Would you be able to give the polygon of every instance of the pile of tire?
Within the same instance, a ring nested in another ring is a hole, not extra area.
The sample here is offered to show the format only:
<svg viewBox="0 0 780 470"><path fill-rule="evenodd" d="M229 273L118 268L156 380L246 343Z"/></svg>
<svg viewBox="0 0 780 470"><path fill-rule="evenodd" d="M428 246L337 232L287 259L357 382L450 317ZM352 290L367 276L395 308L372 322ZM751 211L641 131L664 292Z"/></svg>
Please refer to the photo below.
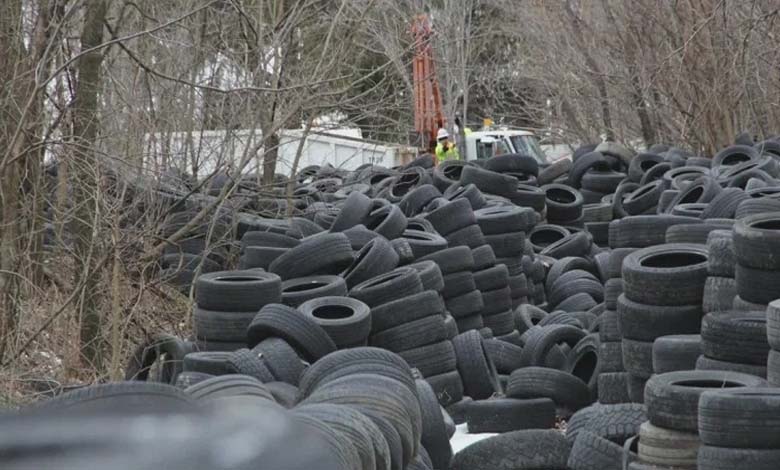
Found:
<svg viewBox="0 0 780 470"><path fill-rule="evenodd" d="M479 162L448 162L435 166L429 155L394 170L366 165L350 173L327 166L306 168L293 183L293 201L254 192L254 200L235 216L238 270L224 271L231 259L194 279L193 340L157 334L139 347L127 369L127 378L168 382L188 392L233 401L262 399L284 408L293 421L321 436L344 468L471 470L538 468L581 470L710 469L739 468L743 462L768 462L778 444L770 438L743 438L726 427L754 430L774 423L774 398L759 399L739 391L780 384L780 309L776 275L780 270L780 144L731 145L709 160L671 146L655 146L638 155L613 142L581 147L572 158L541 168L530 156L506 155ZM453 456L449 440L458 424L462 432L499 434L470 445ZM744 420L763 405L769 414L753 428ZM724 402L706 397L734 393ZM271 219L271 213L294 216Z"/></svg>

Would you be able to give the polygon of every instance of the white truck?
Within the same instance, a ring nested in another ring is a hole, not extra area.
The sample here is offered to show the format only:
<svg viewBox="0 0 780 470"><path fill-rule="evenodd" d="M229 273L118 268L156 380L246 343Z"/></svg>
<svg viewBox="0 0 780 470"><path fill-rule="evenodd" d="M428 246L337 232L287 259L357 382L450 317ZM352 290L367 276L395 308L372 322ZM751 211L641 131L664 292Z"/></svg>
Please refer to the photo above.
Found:
<svg viewBox="0 0 780 470"><path fill-rule="evenodd" d="M471 132L465 135L465 160L469 161L489 158L496 155L512 153L517 153L532 156L541 164L550 163L545 153L540 146L536 135L532 132L525 130L504 129L498 128Z"/></svg>

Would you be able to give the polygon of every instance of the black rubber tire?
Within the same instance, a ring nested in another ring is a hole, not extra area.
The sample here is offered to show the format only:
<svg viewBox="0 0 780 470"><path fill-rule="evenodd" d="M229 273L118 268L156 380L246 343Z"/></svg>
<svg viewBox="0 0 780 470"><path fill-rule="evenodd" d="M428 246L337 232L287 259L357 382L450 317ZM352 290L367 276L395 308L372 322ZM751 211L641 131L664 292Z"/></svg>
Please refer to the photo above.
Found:
<svg viewBox="0 0 780 470"><path fill-rule="evenodd" d="M717 447L702 445L699 449L697 462L699 470L732 470L738 468L748 468L751 470L775 470L780 459L780 450L766 450L744 449Z"/></svg>
<svg viewBox="0 0 780 470"><path fill-rule="evenodd" d="M457 328L457 331L461 333L472 330L481 330L485 327L483 318L481 314L475 314L455 319Z"/></svg>
<svg viewBox="0 0 780 470"><path fill-rule="evenodd" d="M666 232L669 227L680 224L701 223L701 219L692 217L672 215L637 215L610 222L609 244L610 248L639 248L650 247L665 243Z"/></svg>
<svg viewBox="0 0 780 470"><path fill-rule="evenodd" d="M360 458L361 465L368 465L370 469L372 464L377 470L384 469L389 470L391 463L391 452L388 444L380 429L371 419L349 406L329 404L309 404L295 408L295 414L302 413L324 422L343 439L354 444Z"/></svg>
<svg viewBox="0 0 780 470"><path fill-rule="evenodd" d="M597 435L587 431L581 431L575 441L568 459L567 469L574 470L623 470L623 447Z"/></svg>
<svg viewBox="0 0 780 470"><path fill-rule="evenodd" d="M330 275L328 276L312 276L287 280L282 282L282 303L294 308L307 301L316 298L326 296L343 296L347 295L347 288L346 283L343 278L339 276Z"/></svg>
<svg viewBox="0 0 780 470"><path fill-rule="evenodd" d="M598 376L601 370L599 357L600 345L597 334L590 334L577 343L568 354L568 363L566 371L585 382L591 392L591 398L594 402L598 396Z"/></svg>
<svg viewBox="0 0 780 470"><path fill-rule="evenodd" d="M128 381L99 384L94 384L66 392L36 405L40 410L46 413L57 413L62 412L84 414L108 414L120 411L124 413L185 413L197 411L197 406L193 399L185 392L169 384L137 381Z"/></svg>
<svg viewBox="0 0 780 470"><path fill-rule="evenodd" d="M339 213L336 217L330 229L331 232L342 232L347 229L363 222L368 215L372 208L372 200L367 196L357 191L353 191L346 199L342 205Z"/></svg>
<svg viewBox="0 0 780 470"><path fill-rule="evenodd" d="M676 431L655 426L648 422L644 422L640 428L638 447L638 457L643 462L665 468L696 468L698 449L701 443L696 433Z"/></svg>
<svg viewBox="0 0 780 470"><path fill-rule="evenodd" d="M457 367L463 382L464 393L474 399L485 399L490 397L495 393L501 391L495 367L483 344L483 338L475 329L460 334L452 340L457 359Z"/></svg>
<svg viewBox="0 0 780 470"><path fill-rule="evenodd" d="M484 340L484 345L487 352L494 364L498 373L505 374L510 374L515 370L521 367L520 359L522 348L516 345L494 338Z"/></svg>
<svg viewBox="0 0 780 470"><path fill-rule="evenodd" d="M581 431L587 431L621 445L628 439L638 434L640 425L647 420L646 410L643 405L632 403L595 406L586 409L586 413L581 416L580 423L575 425L576 414L569 423L573 432L567 431L567 440L573 441Z"/></svg>
<svg viewBox="0 0 780 470"><path fill-rule="evenodd" d="M247 332L249 346L253 347L262 341L270 337L278 337L284 339L309 361L313 362L336 350L336 346L326 332L315 322L294 309L280 304L269 304L262 308L250 325Z"/></svg>
<svg viewBox="0 0 780 470"><path fill-rule="evenodd" d="M486 235L483 237L486 244L491 246L496 256L501 257L514 257L523 255L525 244L525 232L507 232L507 233L491 235Z"/></svg>
<svg viewBox="0 0 780 470"><path fill-rule="evenodd" d="M418 272L424 290L431 290L439 292L445 287L442 273L437 264L431 261L424 261L419 263L409 264L408 267L414 269Z"/></svg>
<svg viewBox="0 0 780 470"><path fill-rule="evenodd" d="M249 231L244 233L241 239L241 250L244 251L248 247L290 248L294 247L300 244L300 240L286 235L265 231Z"/></svg>
<svg viewBox="0 0 780 470"><path fill-rule="evenodd" d="M602 372L598 377L598 387L599 403L604 404L616 404L629 402L627 385L628 375L626 372L612 372L606 373Z"/></svg>
<svg viewBox="0 0 780 470"><path fill-rule="evenodd" d="M189 353L183 358L183 368L185 372L197 372L209 374L215 376L229 374L233 372L229 360L230 356L230 352L222 351L201 351Z"/></svg>
<svg viewBox="0 0 780 470"><path fill-rule="evenodd" d="M440 297L436 291L431 290L427 290L422 292L398 299L378 306L371 309L371 332L373 334L433 315L444 313L444 305Z"/></svg>
<svg viewBox="0 0 780 470"><path fill-rule="evenodd" d="M483 308L481 312L484 316L499 314L504 312L511 311L511 290L506 285L498 289L492 290L481 290L481 292L483 303Z"/></svg>
<svg viewBox="0 0 780 470"><path fill-rule="evenodd" d="M622 202L622 206L625 212L629 215L639 215L643 214L657 206L662 193L666 188L665 183L661 180L656 180L641 186L629 194Z"/></svg>
<svg viewBox="0 0 780 470"><path fill-rule="evenodd" d="M424 232L416 230L404 230L402 237L408 242L411 247L416 259L446 248L448 247L448 241L438 234L434 233Z"/></svg>
<svg viewBox="0 0 780 470"><path fill-rule="evenodd" d="M446 406L458 402L463 399L464 390L462 381L460 375L457 370L442 374L426 377L426 381L431 385L441 405Z"/></svg>
<svg viewBox="0 0 780 470"><path fill-rule="evenodd" d="M454 201L460 199L467 199L470 203L472 210L478 210L486 205L486 198L476 186L472 184L462 186L458 183L454 183L445 189L443 193L444 200Z"/></svg>
<svg viewBox="0 0 780 470"><path fill-rule="evenodd" d="M477 224L473 224L451 233L445 237L448 243L448 246L454 247L459 246L464 246L472 249L487 243L478 225Z"/></svg>
<svg viewBox="0 0 780 470"><path fill-rule="evenodd" d="M607 269L607 274L610 279L618 278L622 278L622 265L625 258L626 257L638 249L634 248L616 248L611 250L610 249Z"/></svg>
<svg viewBox="0 0 780 470"><path fill-rule="evenodd" d="M722 191L710 201L707 207L702 214L702 219L717 218L734 219L739 204L746 200L752 199L740 188L732 188L727 188Z"/></svg>
<svg viewBox="0 0 780 470"><path fill-rule="evenodd" d="M649 305L629 300L626 294L621 294L618 299L618 324L621 337L636 340L653 342L657 337L675 334L694 334L699 332L703 315L701 304L674 306L665 306Z"/></svg>
<svg viewBox="0 0 780 470"><path fill-rule="evenodd" d="M777 283L780 278L780 271L768 270L747 267L742 265L738 261L735 271L736 286L739 297L749 302L759 304L767 304L780 296L778 290Z"/></svg>
<svg viewBox="0 0 780 470"><path fill-rule="evenodd" d="M573 348L586 334L584 331L576 327L568 325L552 325L543 327L535 334L531 334L528 338L522 352L522 361L524 366L543 366L550 351L557 343L564 342Z"/></svg>
<svg viewBox="0 0 780 470"><path fill-rule="evenodd" d="M619 342L622 338L620 334L617 313L616 311L606 310L600 316L601 322L600 324L599 335L601 342Z"/></svg>
<svg viewBox="0 0 780 470"><path fill-rule="evenodd" d="M465 227L476 224L476 218L468 199L456 199L456 200L444 203L441 207L426 214L424 218L430 222L439 234L446 236Z"/></svg>
<svg viewBox="0 0 780 470"><path fill-rule="evenodd" d="M599 346L599 361L600 371L605 373L614 372L622 372L626 370L623 363L622 346L622 341L611 341L609 342L601 342Z"/></svg>
<svg viewBox="0 0 780 470"><path fill-rule="evenodd" d="M653 348L653 369L655 374L660 374L677 371L692 370L696 369L697 360L701 353L702 343L700 335L692 334L685 335L673 335L661 336L654 341Z"/></svg>
<svg viewBox="0 0 780 470"><path fill-rule="evenodd" d="M758 449L780 449L780 436L774 431L780 423L780 411L779 393L776 389L766 388L733 388L702 393L699 403L699 432L703 443L710 446Z"/></svg>
<svg viewBox="0 0 780 470"><path fill-rule="evenodd" d="M398 265L400 260L398 255L388 241L383 237L375 237L366 244L357 252L354 260L341 275L349 288L367 280L395 269Z"/></svg>
<svg viewBox="0 0 780 470"><path fill-rule="evenodd" d="M564 312L581 313L586 313L591 309L598 305L591 295L584 293L579 293L571 296L557 304L555 308ZM583 328L587 329L589 325L582 324Z"/></svg>
<svg viewBox="0 0 780 470"><path fill-rule="evenodd" d="M456 320L465 317L480 313L484 307L482 296L479 290L472 290L456 297L445 299L446 309Z"/></svg>
<svg viewBox="0 0 780 470"><path fill-rule="evenodd" d="M442 194L438 188L431 184L419 186L405 195L398 205L406 217L411 217L420 213L428 203L434 199L442 196Z"/></svg>
<svg viewBox="0 0 780 470"><path fill-rule="evenodd" d="M228 361L231 366L233 373L252 377L263 383L272 382L276 380L274 375L264 362L262 356L246 348L242 348L235 351L231 352Z"/></svg>
<svg viewBox="0 0 780 470"><path fill-rule="evenodd" d="M623 362L625 370L633 376L647 379L653 375L652 352L653 346L653 342L639 341L623 338L622 342Z"/></svg>
<svg viewBox="0 0 780 470"><path fill-rule="evenodd" d="M531 399L493 398L494 399L472 401L465 404L464 411L469 433L503 433L521 430L534 429L549 429L555 426L555 405L552 400L544 398Z"/></svg>
<svg viewBox="0 0 780 470"><path fill-rule="evenodd" d="M399 238L407 228L408 221L406 217L398 207L394 205L385 205L372 211L368 216L365 223L366 228L373 231L389 240L393 240Z"/></svg>
<svg viewBox="0 0 780 470"><path fill-rule="evenodd" d="M666 238L666 243L685 243L706 244L709 234L715 230L730 230L733 226L733 221L727 219L720 221L723 219L707 219L704 223L694 224L681 224L670 227L667 231Z"/></svg>
<svg viewBox="0 0 780 470"><path fill-rule="evenodd" d="M263 359L265 364L271 372L277 381L284 382L296 386L299 384L300 377L305 370L305 366L299 357L295 349L282 339L273 337L264 340L257 344L251 351Z"/></svg>
<svg viewBox="0 0 780 470"><path fill-rule="evenodd" d="M452 450L447 433L442 409L439 403L435 393L431 386L426 382L419 379L415 381L419 399L419 403L422 419L422 424L421 445L429 456L433 464L433 468L448 468L453 456Z"/></svg>
<svg viewBox="0 0 780 470"><path fill-rule="evenodd" d="M574 412L592 403L591 393L586 383L577 377L566 372L542 367L524 367L513 372L510 376L506 392L507 397L514 398L550 398L560 407Z"/></svg>
<svg viewBox="0 0 780 470"><path fill-rule="evenodd" d="M766 312L766 321L768 342L771 348L776 350L780 350L780 301L771 301L768 305Z"/></svg>
<svg viewBox="0 0 780 470"><path fill-rule="evenodd" d="M733 231L729 230L716 230L709 233L706 245L709 253L708 262L708 271L711 276L733 278L735 274L736 257L734 252Z"/></svg>
<svg viewBox="0 0 780 470"><path fill-rule="evenodd" d="M204 274L198 277L196 281L196 294L195 299L199 307L208 310L235 312L257 311L266 304L279 302L281 298L281 279L276 274L268 273L258 270L247 270L243 271L223 271Z"/></svg>
<svg viewBox="0 0 780 470"><path fill-rule="evenodd" d="M465 271L472 271L474 268L474 261L470 248L463 246L458 246L441 250L421 258L417 261L433 261L438 265L442 275L446 276L453 273Z"/></svg>
<svg viewBox="0 0 780 470"><path fill-rule="evenodd" d="M174 384L177 375L183 371L183 361L187 354L193 352L193 344L175 336L166 334L156 334L145 340L136 347L125 369L125 380L142 381L148 381L151 368L156 362L160 362L159 376L157 380L165 383Z"/></svg>
<svg viewBox="0 0 780 470"><path fill-rule="evenodd" d="M371 336L370 341L371 345L396 352L412 349L442 341L447 339L443 316L439 314L434 314L429 316L388 329Z"/></svg>
<svg viewBox="0 0 780 470"><path fill-rule="evenodd" d="M524 173L536 176L539 174L539 164L532 156L517 153L515 154L508 154L492 157L486 160L484 164L485 169L501 173L507 172L514 173Z"/></svg>
<svg viewBox="0 0 780 470"><path fill-rule="evenodd" d="M348 405L366 414L371 418L378 416L388 421L396 430L401 438L404 465L408 464L416 454L422 430L422 420L416 388L413 393L402 383L381 375L369 374L358 374L342 377L321 385L301 403L328 403Z"/></svg>
<svg viewBox="0 0 780 470"><path fill-rule="evenodd" d="M503 263L489 268L474 272L473 277L475 284L475 288L481 291L488 291L503 288L509 286L509 275L507 267Z"/></svg>
<svg viewBox="0 0 780 470"><path fill-rule="evenodd" d="M565 469L570 451L570 446L566 440L559 432L552 430L523 430L501 434L475 443L455 454L450 470L526 470L549 469Z"/></svg>
<svg viewBox="0 0 780 470"><path fill-rule="evenodd" d="M623 263L624 294L626 298L635 302L650 305L690 305L701 304L705 282L707 277L707 251L705 246L692 244L670 244L641 249L627 256Z"/></svg>
<svg viewBox="0 0 780 470"><path fill-rule="evenodd" d="M737 284L735 279L724 277L715 277L711 276L706 279L702 303L703 312L706 313L731 310L737 295Z"/></svg>
<svg viewBox="0 0 780 470"><path fill-rule="evenodd" d="M590 253L592 242L590 235L586 232L572 233L559 240L548 245L540 251L540 255L549 256L556 259L560 259L566 257L581 257Z"/></svg>
<svg viewBox="0 0 780 470"><path fill-rule="evenodd" d="M459 296L477 289L474 276L470 271L462 271L443 276L444 287L440 292L443 298L447 300Z"/></svg>
<svg viewBox="0 0 780 470"><path fill-rule="evenodd" d="M328 296L312 299L300 305L297 310L302 314L316 323L330 336L337 348L341 349L346 347L365 346L371 329L371 312L368 306L356 299L345 297Z"/></svg>
<svg viewBox="0 0 780 470"><path fill-rule="evenodd" d="M607 163L603 154L599 152L592 151L580 156L574 160L568 173L567 184L575 188L580 188L582 185L582 180L585 175L590 169L595 167L602 168L607 168Z"/></svg>
<svg viewBox="0 0 780 470"><path fill-rule="evenodd" d="M411 295L419 293L423 290L420 276L417 270L406 267L400 267L388 273L375 277L357 285L349 291L349 296L357 299L372 307L376 306Z"/></svg>
<svg viewBox="0 0 780 470"><path fill-rule="evenodd" d="M725 361L709 358L703 355L697 358L695 370L713 370L728 371L748 374L763 378L768 378L768 366L772 361L772 351L770 351L769 357L766 365L757 365L747 364Z"/></svg>
<svg viewBox="0 0 780 470"><path fill-rule="evenodd" d="M550 184L542 186L542 190L545 191L546 202L546 217L549 222L554 223L564 223L578 220L582 215L584 201L581 193L569 186L558 184Z"/></svg>
<svg viewBox="0 0 780 470"><path fill-rule="evenodd" d="M256 378L238 374L229 374L211 378L198 383L186 389L185 392L198 401L212 400L233 397L251 397L269 401L275 403L273 397L266 387Z"/></svg>
<svg viewBox="0 0 780 470"><path fill-rule="evenodd" d="M753 268L767 270L780 270L780 262L774 259L774 254L780 250L780 233L774 228L780 219L780 213L776 212L762 213L746 217L737 221L734 227L734 248L736 258L739 264Z"/></svg>
<svg viewBox="0 0 780 470"><path fill-rule="evenodd" d="M350 375L359 374L380 374L402 383L411 391L416 392L416 387L410 371L409 365L398 355L389 351L372 347L361 347L337 351L327 356L310 366L301 376L299 386L300 399L304 399L322 385L336 379Z"/></svg>
<svg viewBox="0 0 780 470"><path fill-rule="evenodd" d="M349 240L344 234L338 233L317 235L301 242L301 244L289 250L274 260L269 267L270 271L277 274L284 280L295 278L323 274L338 274L348 267L353 260L352 248Z"/></svg>
<svg viewBox="0 0 780 470"><path fill-rule="evenodd" d="M707 314L703 319L701 332L702 340L702 350L705 356L724 361L761 365L766 363L769 347L766 335L766 314L762 312L743 312L728 311Z"/></svg>
<svg viewBox="0 0 780 470"><path fill-rule="evenodd" d="M698 409L699 399L702 393L707 390L738 387L757 387L766 385L766 381L758 377L750 375L724 371L680 371L657 375L649 379L645 388L645 401L649 421L656 426L681 431L698 432Z"/></svg>
<svg viewBox="0 0 780 470"><path fill-rule="evenodd" d="M489 245L483 245L472 249L472 257L474 260L474 271L481 271L489 268L497 264L496 256L492 249Z"/></svg>
<svg viewBox="0 0 780 470"><path fill-rule="evenodd" d="M419 370L423 377L428 377L456 370L456 360L455 351L451 341L447 339L436 343L402 351L398 353L410 366Z"/></svg>
<svg viewBox="0 0 780 470"><path fill-rule="evenodd" d="M474 211L477 223L485 236L517 232L526 232L533 228L536 222L536 215L533 209L528 207L508 206L490 206Z"/></svg>
<svg viewBox="0 0 780 470"><path fill-rule="evenodd" d="M215 376L210 374L199 372L182 372L176 376L175 386L183 390L190 386L208 379Z"/></svg>
<svg viewBox="0 0 780 470"><path fill-rule="evenodd" d="M482 192L495 195L510 197L515 193L517 186L519 182L516 178L480 168L475 166L466 166L461 173L460 184L462 185L473 184Z"/></svg>
<svg viewBox="0 0 780 470"><path fill-rule="evenodd" d="M732 166L744 162L759 159L759 154L754 147L745 145L731 145L718 152L712 159L712 163L713 167L722 166Z"/></svg>
<svg viewBox="0 0 780 470"><path fill-rule="evenodd" d="M515 330L514 319L511 309L508 309L503 312L495 314L482 314L484 326L492 331L493 335L499 336L508 334Z"/></svg>

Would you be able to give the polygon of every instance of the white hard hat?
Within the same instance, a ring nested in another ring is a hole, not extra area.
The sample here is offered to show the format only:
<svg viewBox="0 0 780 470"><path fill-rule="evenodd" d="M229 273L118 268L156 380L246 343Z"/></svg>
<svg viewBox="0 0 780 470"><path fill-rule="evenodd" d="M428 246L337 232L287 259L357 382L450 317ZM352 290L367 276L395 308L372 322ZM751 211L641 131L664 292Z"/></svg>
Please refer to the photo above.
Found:
<svg viewBox="0 0 780 470"><path fill-rule="evenodd" d="M449 136L449 134L447 130L443 128L440 128L437 133L437 140L440 140L444 138L448 138Z"/></svg>

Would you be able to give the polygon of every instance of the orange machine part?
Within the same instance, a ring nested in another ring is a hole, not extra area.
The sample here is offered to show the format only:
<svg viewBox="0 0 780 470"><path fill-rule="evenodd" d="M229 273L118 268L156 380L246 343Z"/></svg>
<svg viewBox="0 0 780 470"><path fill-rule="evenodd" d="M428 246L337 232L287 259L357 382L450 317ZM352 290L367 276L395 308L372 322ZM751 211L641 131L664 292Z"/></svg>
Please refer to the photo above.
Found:
<svg viewBox="0 0 780 470"><path fill-rule="evenodd" d="M414 97L415 128L422 138L422 144L424 149L432 152L436 145L436 136L439 129L445 126L442 110L442 103L439 85L436 75L431 42L433 31L427 15L420 15L414 18L411 29L414 41L413 77Z"/></svg>

